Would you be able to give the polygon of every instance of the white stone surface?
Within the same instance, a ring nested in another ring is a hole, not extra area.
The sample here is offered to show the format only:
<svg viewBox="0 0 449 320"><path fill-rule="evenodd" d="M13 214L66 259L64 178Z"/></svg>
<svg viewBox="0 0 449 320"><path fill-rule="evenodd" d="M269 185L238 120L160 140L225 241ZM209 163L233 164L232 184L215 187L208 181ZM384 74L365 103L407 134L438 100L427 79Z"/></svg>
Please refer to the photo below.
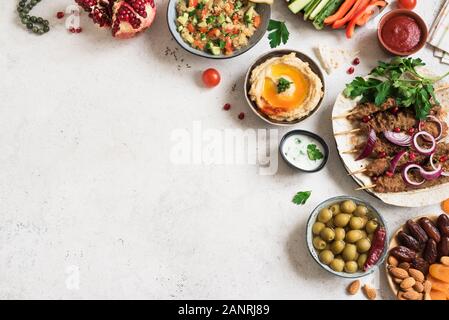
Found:
<svg viewBox="0 0 449 320"><path fill-rule="evenodd" d="M0 2L0 259L0 298L63 298L108 298L325 299L347 298L344 288L349 282L322 271L308 255L304 241L305 223L310 211L321 201L332 196L346 194L359 196L373 203L384 214L391 232L409 217L441 211L438 206L415 209L389 207L363 193L353 191L355 184L346 174L336 153L331 132L331 106L336 95L352 77L345 73L346 67L326 78L328 91L325 103L314 116L296 127L311 130L323 136L331 147L331 156L325 170L315 174L301 174L289 168L280 160L278 173L273 176L262 176L255 165L175 165L170 162L171 134L175 128L192 128L194 121L201 121L203 128L229 129L238 128L271 128L248 110L242 91L243 76L251 61L269 49L266 37L251 51L235 59L219 62L201 59L179 49L178 59L184 59L183 64L164 54L166 47L177 48L168 31L165 18L166 0L158 2L158 14L153 27L135 40L120 41L113 39L108 32L99 30L82 15L83 34L72 35L65 31L63 22L54 18L55 13L72 3L68 0L43 1L36 8L36 14L51 18L52 31L41 38L28 34L18 22L15 11L16 1ZM359 30L353 40L345 40L343 32L327 31L318 32L288 11L283 1L278 0L274 7L273 18L286 20L291 32L288 47L313 55L312 47L323 42L360 50L361 64L355 69L358 76L367 73L379 59L388 58L378 47L375 31L367 28ZM221 72L223 80L219 87L212 90L201 88L199 73L207 67L217 67ZM440 1L419 1L418 11L430 22ZM299 190L313 190L313 195L305 206L297 207L291 203L292 196ZM428 47L418 54L440 73L449 69L432 56L432 51ZM391 298L382 273L380 285L382 298ZM226 101L232 104L232 110L226 113L221 108ZM236 116L243 110L247 117L241 122ZM235 82L239 90L232 92L231 87ZM280 128L280 135L290 129Z"/></svg>

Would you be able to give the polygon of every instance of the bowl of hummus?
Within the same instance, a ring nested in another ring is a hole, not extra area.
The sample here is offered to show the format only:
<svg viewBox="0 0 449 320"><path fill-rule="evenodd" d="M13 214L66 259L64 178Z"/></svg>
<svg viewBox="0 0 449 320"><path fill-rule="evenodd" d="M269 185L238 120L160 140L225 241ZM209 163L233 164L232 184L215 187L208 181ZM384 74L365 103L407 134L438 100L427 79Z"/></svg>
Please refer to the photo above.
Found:
<svg viewBox="0 0 449 320"><path fill-rule="evenodd" d="M253 111L262 119L271 124L287 126L297 124L312 115L319 107L323 101L325 89L324 77L322 71L314 60L306 55L300 52L292 50L275 50L258 58L256 62L251 66L246 75L245 82L245 91L247 101Z"/></svg>

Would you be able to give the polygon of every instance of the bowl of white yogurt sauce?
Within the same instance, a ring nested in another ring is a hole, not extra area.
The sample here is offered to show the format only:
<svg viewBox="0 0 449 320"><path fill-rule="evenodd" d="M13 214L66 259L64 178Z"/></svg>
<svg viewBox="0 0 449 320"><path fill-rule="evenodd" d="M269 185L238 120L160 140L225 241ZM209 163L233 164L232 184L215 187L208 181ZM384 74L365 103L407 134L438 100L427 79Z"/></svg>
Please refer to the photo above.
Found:
<svg viewBox="0 0 449 320"><path fill-rule="evenodd" d="M283 159L292 167L301 171L311 173L320 171L326 164L329 156L329 148L325 141L319 136L311 132L303 130L292 130L284 135L280 142L279 151Z"/></svg>

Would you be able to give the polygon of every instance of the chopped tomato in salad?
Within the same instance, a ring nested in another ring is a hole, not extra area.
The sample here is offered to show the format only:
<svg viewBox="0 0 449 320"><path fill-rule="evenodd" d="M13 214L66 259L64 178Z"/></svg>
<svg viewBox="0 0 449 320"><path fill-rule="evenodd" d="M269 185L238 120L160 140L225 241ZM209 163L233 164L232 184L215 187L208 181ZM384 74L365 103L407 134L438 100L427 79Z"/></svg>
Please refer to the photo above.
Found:
<svg viewBox="0 0 449 320"><path fill-rule="evenodd" d="M209 52L215 55L230 55L236 50L238 50L248 45L248 40L262 23L261 17L256 11L256 4L246 0L179 0L177 4L177 29L183 39L193 47L200 50Z"/></svg>

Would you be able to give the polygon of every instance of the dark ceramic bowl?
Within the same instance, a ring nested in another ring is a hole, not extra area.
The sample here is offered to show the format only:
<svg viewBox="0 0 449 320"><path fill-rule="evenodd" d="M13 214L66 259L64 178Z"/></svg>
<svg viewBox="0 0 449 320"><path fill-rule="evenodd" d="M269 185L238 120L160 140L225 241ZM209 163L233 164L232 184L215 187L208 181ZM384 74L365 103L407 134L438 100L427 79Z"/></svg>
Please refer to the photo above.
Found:
<svg viewBox="0 0 449 320"><path fill-rule="evenodd" d="M321 105L324 100L326 92L325 79L323 73L318 65L312 58L305 54L301 52L294 50L282 49L280 50L274 50L260 56L251 66L248 70L245 78L244 87L245 93L245 97L249 105L253 112L263 120L271 124L282 126L289 126L294 125L306 119L311 116L319 109ZM308 114L301 118L297 119L293 121L281 121L272 119L262 112L259 109L255 102L250 99L249 94L251 86L250 80L252 72L254 69L269 59L276 57L280 57L291 53L295 53L297 58L301 59L304 62L308 63L312 71L321 79L322 85L323 95L314 110L313 110Z"/></svg>
<svg viewBox="0 0 449 320"><path fill-rule="evenodd" d="M168 4L167 11L167 20L169 29L172 35L175 40L182 48L191 53L198 56L211 59L228 59L233 58L242 54L249 50L257 44L264 36L268 27L269 22L271 15L271 6L267 4L256 4L256 10L261 17L262 22L260 26L256 31L253 36L249 38L249 42L247 46L244 47L239 50L234 51L232 55L214 55L208 52L196 49L192 47L187 43L183 40L180 34L177 30L176 17L177 19L176 4L181 0L170 0Z"/></svg>
<svg viewBox="0 0 449 320"><path fill-rule="evenodd" d="M314 133L308 131L302 130L296 129L298 130L294 130L290 131L283 136L280 142L279 147L279 152L286 163L290 166L294 168L303 172L310 173L318 172L319 171L324 168L328 160L329 156L329 148L326 142L321 137ZM285 141L289 136L294 134L299 134L308 136L317 140L323 146L324 152L324 157L323 161L320 166L313 170L306 170L296 166L287 159L283 153L282 150L283 145Z"/></svg>
<svg viewBox="0 0 449 320"><path fill-rule="evenodd" d="M379 23L378 28L378 40L382 48L389 53L399 56L408 56L413 54L417 52L422 49L425 45L427 40L428 34L428 30L427 26L425 22L419 15L414 12L410 10L402 9L397 9L389 12L383 16ZM388 46L383 39L382 34L383 28L388 21L393 18L398 16L407 16L415 20L421 30L421 37L420 41L416 47L409 51L397 51Z"/></svg>

